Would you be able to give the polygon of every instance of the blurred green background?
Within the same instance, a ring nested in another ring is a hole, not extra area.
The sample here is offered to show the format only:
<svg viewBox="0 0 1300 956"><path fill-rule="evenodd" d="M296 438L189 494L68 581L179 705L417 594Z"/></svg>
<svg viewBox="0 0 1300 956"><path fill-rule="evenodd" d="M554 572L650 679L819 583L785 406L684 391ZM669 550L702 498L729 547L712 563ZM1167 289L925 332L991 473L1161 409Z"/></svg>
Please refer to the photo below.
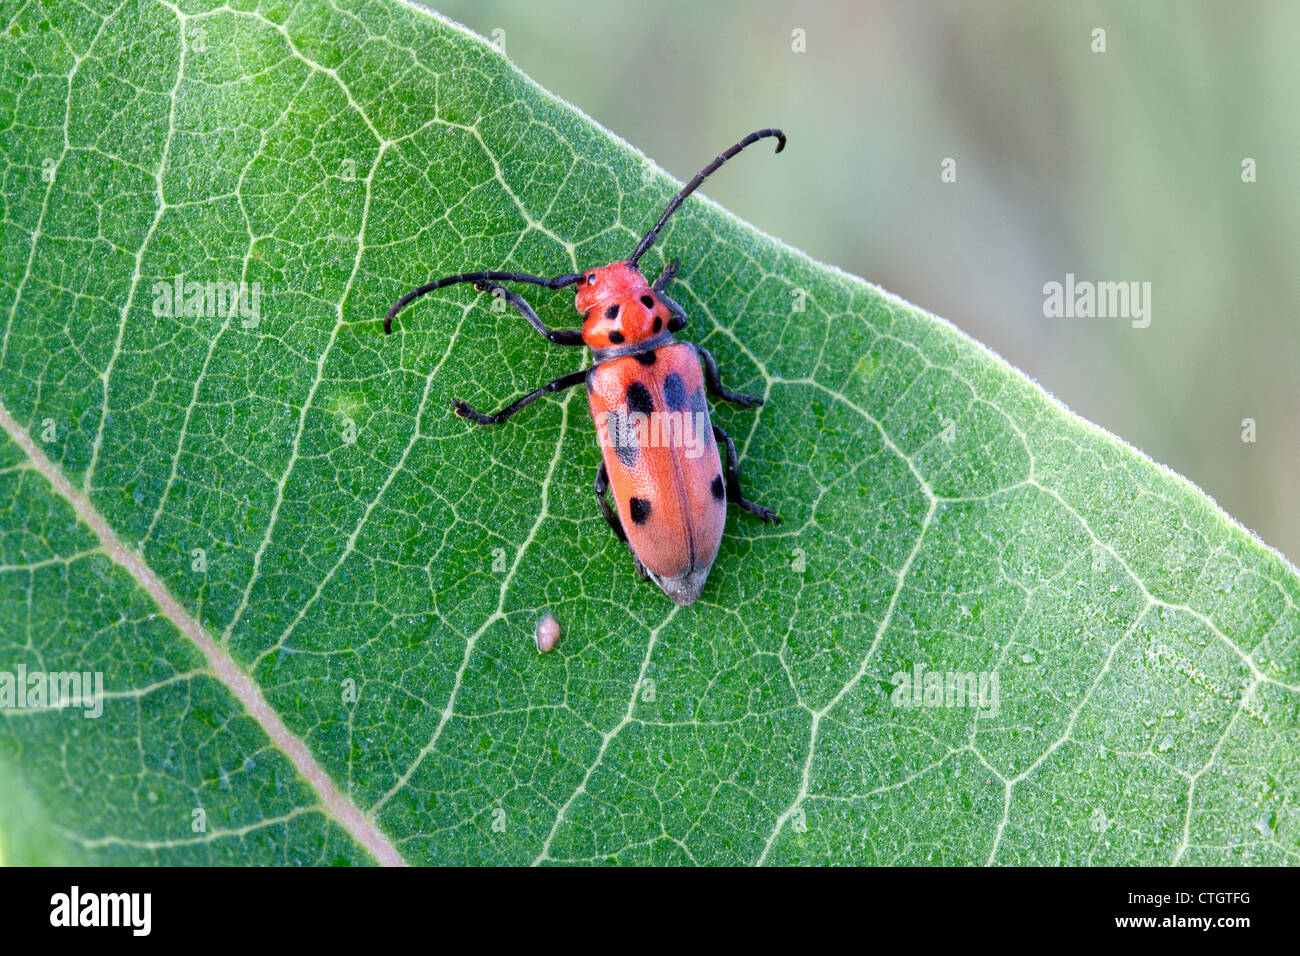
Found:
<svg viewBox="0 0 1300 956"><path fill-rule="evenodd" d="M749 129L779 124L791 139L779 161L764 151L731 165L703 191L760 228L949 319L1024 371L1069 406L1191 479L1238 519L1292 559L1300 558L1300 315L1300 169L1300 3L782 2L549 2L444 0L437 9L503 46L523 71L632 143L682 180ZM1068 273L1082 280L1152 282L1151 325L1137 330L1125 319L1045 319L1043 285ZM941 162L956 160L956 183L940 182ZM1257 182L1242 183L1242 160L1255 159ZM1105 29L1106 53L1093 52L1093 29ZM1256 442L1241 440L1246 418L1256 421ZM795 30L804 31L806 51L794 52Z"/></svg>

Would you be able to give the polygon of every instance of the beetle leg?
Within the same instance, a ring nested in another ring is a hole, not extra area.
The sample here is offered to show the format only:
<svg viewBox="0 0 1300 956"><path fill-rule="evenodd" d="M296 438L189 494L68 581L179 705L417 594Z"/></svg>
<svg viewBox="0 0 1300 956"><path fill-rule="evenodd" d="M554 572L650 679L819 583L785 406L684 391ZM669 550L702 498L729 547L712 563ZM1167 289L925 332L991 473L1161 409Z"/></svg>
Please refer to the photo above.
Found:
<svg viewBox="0 0 1300 956"><path fill-rule="evenodd" d="M721 427L714 425L713 430L716 440L726 447L726 482L728 498L738 504L741 508L754 514L764 521L780 522L780 518L769 508L743 498L739 482L737 455L732 439Z"/></svg>
<svg viewBox="0 0 1300 956"><path fill-rule="evenodd" d="M565 346L584 346L581 330L567 329L548 329L525 299L520 295L494 282L483 280L475 282L475 288L482 292L489 292L495 297L502 299L519 312L541 335L554 344Z"/></svg>
<svg viewBox="0 0 1300 956"><path fill-rule="evenodd" d="M668 324L668 331L673 332L680 331L687 323L687 316L685 312L664 290L665 285L676 276L680 263L680 257L665 266L660 275L652 285L652 289L656 296L670 310L670 318Z"/></svg>
<svg viewBox="0 0 1300 956"><path fill-rule="evenodd" d="M719 370L714 358L708 350L701 346L694 344L703 364L707 388L710 393L726 401L750 408L763 404L765 400L761 397L733 391L727 389L722 385Z"/></svg>
<svg viewBox="0 0 1300 956"><path fill-rule="evenodd" d="M683 309L670 297L662 291L657 291L657 298L666 305L672 314L667 327L670 332L680 331L687 323L687 316Z"/></svg>
<svg viewBox="0 0 1300 956"><path fill-rule="evenodd" d="M452 405L457 415L471 420L480 425L493 425L502 423L526 406L544 395L572 387L585 381L588 370L582 370L558 378L525 395L497 413L490 415L478 412L462 400L454 399Z"/></svg>
<svg viewBox="0 0 1300 956"><path fill-rule="evenodd" d="M681 258L676 258L672 262L665 265L659 276L653 284L652 288L655 293L662 293L664 288L668 282L674 279L680 266Z"/></svg>
<svg viewBox="0 0 1300 956"><path fill-rule="evenodd" d="M621 541L626 541L626 535L619 518L607 501L606 494L608 487L608 473L603 461L599 467L595 481L594 488L602 514L616 536Z"/></svg>
<svg viewBox="0 0 1300 956"><path fill-rule="evenodd" d="M626 534L619 518L606 499L606 493L608 489L608 475L606 465L602 462L598 469L594 487L599 506L605 519L619 540L627 543ZM628 549L633 559L635 571L644 579L649 579L649 575L644 565L628 543Z"/></svg>

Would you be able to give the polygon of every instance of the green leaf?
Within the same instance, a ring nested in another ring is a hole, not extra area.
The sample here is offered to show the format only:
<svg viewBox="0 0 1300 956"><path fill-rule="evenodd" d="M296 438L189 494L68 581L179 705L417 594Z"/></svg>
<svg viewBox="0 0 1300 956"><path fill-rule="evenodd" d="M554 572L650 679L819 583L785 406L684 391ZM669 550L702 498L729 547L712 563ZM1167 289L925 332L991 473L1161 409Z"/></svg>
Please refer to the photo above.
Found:
<svg viewBox="0 0 1300 956"><path fill-rule="evenodd" d="M765 396L760 411L717 406L714 418L736 437L746 489L785 518L775 529L734 510L702 601L682 609L635 575L626 549L608 533L590 492L599 454L582 394L548 397L502 428L474 429L448 410L453 396L490 408L583 364L465 285L419 300L386 338L377 320L400 293L432 277L471 268L563 273L623 257L678 185L631 148L531 83L485 42L419 9L387 2L222 7L155 0L70 5L9 3L0 50L4 265L0 296L0 673L100 672L106 690L101 717L77 709L0 709L0 857L8 862L509 863L615 860L626 863L1284 863L1300 854L1297 572L1185 481L1062 408L1033 383L943 321L784 246L697 196L687 202L644 264L684 259L673 293L692 317L685 335L714 351L728 385ZM176 280L260 284L256 322L226 308L170 318L158 298ZM529 294L549 326L575 324L568 294ZM544 608L563 623L558 649L539 656L530 633ZM766 147L737 161L767 165L773 189L795 189ZM924 674L971 676L936 702Z"/></svg>

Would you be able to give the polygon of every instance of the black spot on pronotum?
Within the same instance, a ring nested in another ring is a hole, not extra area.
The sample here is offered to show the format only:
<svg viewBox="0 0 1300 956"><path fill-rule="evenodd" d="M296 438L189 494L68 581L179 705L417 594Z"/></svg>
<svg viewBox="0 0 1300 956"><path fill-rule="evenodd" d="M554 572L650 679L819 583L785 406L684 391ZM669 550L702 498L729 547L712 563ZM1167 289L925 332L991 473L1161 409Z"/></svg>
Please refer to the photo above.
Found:
<svg viewBox="0 0 1300 956"><path fill-rule="evenodd" d="M606 319L613 319L617 317L619 311L619 307L616 303L608 307L605 312L604 315Z"/></svg>
<svg viewBox="0 0 1300 956"><path fill-rule="evenodd" d="M653 414L654 409L653 402L649 392L644 385L639 382L632 382L627 389L627 398L628 406L632 411L647 415Z"/></svg>
<svg viewBox="0 0 1300 956"><path fill-rule="evenodd" d="M609 332L608 337L611 343L620 344L624 341L624 337L622 333L616 330Z"/></svg>
<svg viewBox="0 0 1300 956"><path fill-rule="evenodd" d="M720 501L724 499L725 493L723 480L720 473L713 480L711 486L711 491L714 498Z"/></svg>
<svg viewBox="0 0 1300 956"><path fill-rule="evenodd" d="M662 328L662 321L659 317L655 317L653 324L653 332L658 333Z"/></svg>
<svg viewBox="0 0 1300 956"><path fill-rule="evenodd" d="M629 504L630 515L634 523L640 525L646 523L651 511L651 506L648 500L636 497L630 497Z"/></svg>
<svg viewBox="0 0 1300 956"><path fill-rule="evenodd" d="M683 381L675 371L667 375L663 383L664 396L670 410L679 411L685 410L687 405L687 395Z"/></svg>
<svg viewBox="0 0 1300 956"><path fill-rule="evenodd" d="M634 357L637 361L644 366L650 366L655 364L656 360L656 352L654 351L635 353Z"/></svg>
<svg viewBox="0 0 1300 956"><path fill-rule="evenodd" d="M641 303L648 309L653 309L655 305L655 300L649 294L641 296Z"/></svg>

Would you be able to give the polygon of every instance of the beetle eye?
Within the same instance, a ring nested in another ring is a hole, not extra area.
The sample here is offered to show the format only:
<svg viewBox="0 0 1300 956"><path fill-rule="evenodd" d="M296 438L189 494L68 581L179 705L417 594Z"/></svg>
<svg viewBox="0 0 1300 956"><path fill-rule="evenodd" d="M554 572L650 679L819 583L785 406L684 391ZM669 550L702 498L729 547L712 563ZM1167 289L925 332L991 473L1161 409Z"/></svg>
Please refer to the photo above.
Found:
<svg viewBox="0 0 1300 956"><path fill-rule="evenodd" d="M594 285L596 280L595 274L594 273L587 276L587 285Z"/></svg>

